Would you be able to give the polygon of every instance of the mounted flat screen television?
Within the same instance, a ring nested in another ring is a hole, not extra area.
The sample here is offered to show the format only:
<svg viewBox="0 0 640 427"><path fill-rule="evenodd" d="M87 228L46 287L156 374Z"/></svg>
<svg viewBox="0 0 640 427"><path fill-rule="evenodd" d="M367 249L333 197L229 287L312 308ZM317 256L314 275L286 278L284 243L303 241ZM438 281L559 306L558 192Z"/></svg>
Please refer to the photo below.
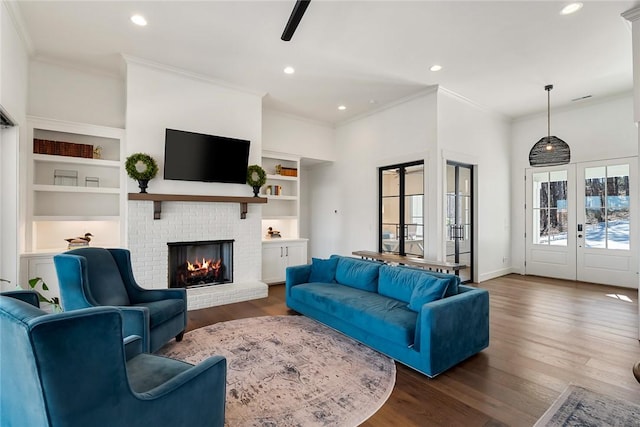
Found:
<svg viewBox="0 0 640 427"><path fill-rule="evenodd" d="M246 140L209 135L171 129L166 129L165 144L164 179L171 180L197 181L246 184L250 141Z"/></svg>

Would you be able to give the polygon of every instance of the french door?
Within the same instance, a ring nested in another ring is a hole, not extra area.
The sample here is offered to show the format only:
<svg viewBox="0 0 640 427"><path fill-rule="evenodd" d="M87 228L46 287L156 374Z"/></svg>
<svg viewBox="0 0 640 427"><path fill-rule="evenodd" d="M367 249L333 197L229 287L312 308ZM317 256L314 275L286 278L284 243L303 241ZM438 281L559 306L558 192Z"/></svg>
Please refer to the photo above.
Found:
<svg viewBox="0 0 640 427"><path fill-rule="evenodd" d="M473 166L456 162L448 161L446 166L447 170L446 189L446 216L445 220L446 232L446 261L464 264L468 267L459 272L462 282L468 282L473 280L474 267L473 262L473 189Z"/></svg>
<svg viewBox="0 0 640 427"><path fill-rule="evenodd" d="M526 215L527 223L525 272L529 274L636 288L638 284L638 254L636 205L638 195L637 158L618 159L581 163L554 167L526 169Z"/></svg>

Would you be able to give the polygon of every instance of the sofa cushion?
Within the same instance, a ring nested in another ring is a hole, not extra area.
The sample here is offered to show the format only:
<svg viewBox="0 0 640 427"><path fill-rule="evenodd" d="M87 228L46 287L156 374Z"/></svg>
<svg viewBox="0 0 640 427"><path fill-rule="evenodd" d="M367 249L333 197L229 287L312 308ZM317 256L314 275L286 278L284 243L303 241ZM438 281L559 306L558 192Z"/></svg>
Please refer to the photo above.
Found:
<svg viewBox="0 0 640 427"><path fill-rule="evenodd" d="M398 266L395 268L412 271L416 271L433 276L439 278L447 279L449 282L445 295L445 297L456 295L459 294L458 287L461 282L460 277L452 274L442 273L426 269L418 268L419 267L406 266Z"/></svg>
<svg viewBox="0 0 640 427"><path fill-rule="evenodd" d="M157 301L134 304L133 307L146 307L149 309L150 323L150 327L153 328L178 315L183 313L186 309L184 306L184 300L180 299L166 299Z"/></svg>
<svg viewBox="0 0 640 427"><path fill-rule="evenodd" d="M409 304L414 289L421 281L426 276L423 270L419 270L409 269L398 266L384 265L380 267L378 286L378 293L382 295L396 299Z"/></svg>
<svg viewBox="0 0 640 427"><path fill-rule="evenodd" d="M438 300L443 298L450 281L444 278L437 278L431 275L424 275L423 277L413 290L408 308L414 311L419 312L424 304L430 302Z"/></svg>
<svg viewBox="0 0 640 427"><path fill-rule="evenodd" d="M323 283L307 283L293 287L291 291L292 298L332 316L354 325L373 334L403 346L410 346L414 343L417 313L407 309L407 304L372 292L365 291L335 283L331 284Z"/></svg>
<svg viewBox="0 0 640 427"><path fill-rule="evenodd" d="M338 259L335 278L338 283L355 288L371 292L377 292L378 286L378 277L380 264L368 261L347 257L334 257Z"/></svg>
<svg viewBox="0 0 640 427"><path fill-rule="evenodd" d="M335 277L338 260L338 258L322 259L316 258L312 258L312 263L309 281L310 282L332 283L335 282Z"/></svg>

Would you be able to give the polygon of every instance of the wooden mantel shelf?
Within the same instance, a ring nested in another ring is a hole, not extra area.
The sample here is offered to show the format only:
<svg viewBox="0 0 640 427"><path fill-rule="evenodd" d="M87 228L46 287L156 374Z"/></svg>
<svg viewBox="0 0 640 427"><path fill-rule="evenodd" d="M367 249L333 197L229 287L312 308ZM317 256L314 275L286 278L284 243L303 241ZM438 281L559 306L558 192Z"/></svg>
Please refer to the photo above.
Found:
<svg viewBox="0 0 640 427"><path fill-rule="evenodd" d="M153 201L154 205L154 219L161 219L161 202L166 201L195 202L235 203L239 203L241 211L240 219L246 219L246 215L249 203L254 203L263 204L267 203L267 199L259 197L227 196L184 195L168 194L133 193L128 193L128 200L142 200Z"/></svg>

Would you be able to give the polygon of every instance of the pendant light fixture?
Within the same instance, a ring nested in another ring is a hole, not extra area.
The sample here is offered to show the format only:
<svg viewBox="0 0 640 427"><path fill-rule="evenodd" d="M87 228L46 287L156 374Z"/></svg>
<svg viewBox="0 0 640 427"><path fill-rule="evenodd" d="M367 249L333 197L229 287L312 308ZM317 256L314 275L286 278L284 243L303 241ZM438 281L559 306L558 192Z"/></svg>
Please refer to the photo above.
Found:
<svg viewBox="0 0 640 427"><path fill-rule="evenodd" d="M532 167L541 166L549 166L566 164L570 162L570 149L567 143L555 136L551 136L550 131L550 92L553 88L553 85L548 85L544 87L547 92L548 104L548 112L547 116L548 122L548 129L547 136L540 139L532 148L529 154L529 162Z"/></svg>

